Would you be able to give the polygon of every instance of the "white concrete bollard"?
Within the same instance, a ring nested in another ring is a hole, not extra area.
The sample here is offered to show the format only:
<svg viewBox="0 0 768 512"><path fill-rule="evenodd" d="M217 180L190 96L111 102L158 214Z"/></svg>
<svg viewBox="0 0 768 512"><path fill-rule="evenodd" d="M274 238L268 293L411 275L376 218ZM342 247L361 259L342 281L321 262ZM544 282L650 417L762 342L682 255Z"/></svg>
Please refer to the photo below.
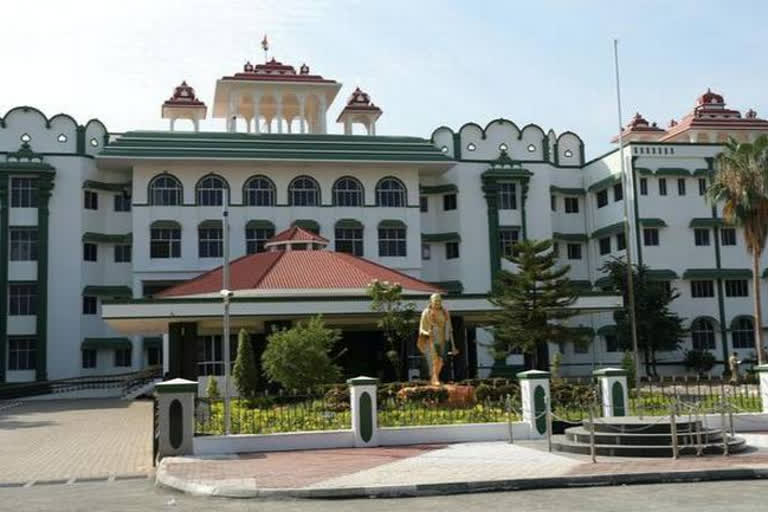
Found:
<svg viewBox="0 0 768 512"><path fill-rule="evenodd" d="M533 370L517 373L520 385L523 418L523 422L528 423L530 427L530 439L544 438L547 434L547 414L550 409L550 373L545 371Z"/></svg>
<svg viewBox="0 0 768 512"><path fill-rule="evenodd" d="M193 441L195 430L195 398L197 393L198 385L197 381L191 381L184 379L178 378L156 384L154 389L158 400L158 413L159 417L158 426L159 431L158 446L158 458L176 455L193 455Z"/></svg>
<svg viewBox="0 0 768 512"><path fill-rule="evenodd" d="M602 398L602 409L604 417L618 417L627 415L628 405L628 384L627 380L628 372L625 370L617 368L604 368L593 372L593 375L597 377L599 382Z"/></svg>
<svg viewBox="0 0 768 512"><path fill-rule="evenodd" d="M759 383L760 395L762 403L762 413L768 413L768 364L764 364L755 367L755 370L759 378Z"/></svg>
<svg viewBox="0 0 768 512"><path fill-rule="evenodd" d="M356 447L369 447L378 446L377 411L377 389L378 379L368 377L360 376L346 380L350 390L350 402L352 421L352 428L354 435L354 442Z"/></svg>

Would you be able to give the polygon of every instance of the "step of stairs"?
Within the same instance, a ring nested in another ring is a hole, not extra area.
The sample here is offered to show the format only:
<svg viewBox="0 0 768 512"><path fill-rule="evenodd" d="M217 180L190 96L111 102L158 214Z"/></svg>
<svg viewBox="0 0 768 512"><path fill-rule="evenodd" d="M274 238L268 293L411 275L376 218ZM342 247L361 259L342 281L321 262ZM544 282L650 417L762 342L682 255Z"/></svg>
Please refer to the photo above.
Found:
<svg viewBox="0 0 768 512"><path fill-rule="evenodd" d="M673 449L671 445L646 445L596 444L595 449L596 455L607 456L638 457L673 457ZM553 448L559 451L588 455L590 454L590 443L573 442L564 436L553 436ZM737 453L746 449L746 441L742 438L728 436L728 453ZM722 441L718 443L711 443L703 444L703 454L723 454L723 445ZM697 447L690 445L680 445L679 450L679 455L697 455Z"/></svg>
<svg viewBox="0 0 768 512"><path fill-rule="evenodd" d="M138 397L152 392L154 388L157 383L162 382L162 378L157 378L153 380L148 382L147 382L140 386L133 388L129 390L121 396L121 400L133 400Z"/></svg>

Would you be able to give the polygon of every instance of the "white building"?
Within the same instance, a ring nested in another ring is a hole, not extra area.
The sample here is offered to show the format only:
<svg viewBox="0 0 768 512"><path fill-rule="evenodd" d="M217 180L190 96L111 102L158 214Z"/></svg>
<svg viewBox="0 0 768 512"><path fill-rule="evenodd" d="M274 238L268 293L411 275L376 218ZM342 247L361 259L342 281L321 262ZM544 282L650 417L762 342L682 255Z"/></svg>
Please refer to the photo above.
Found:
<svg viewBox="0 0 768 512"><path fill-rule="evenodd" d="M720 212L701 196L724 137L749 139L768 131L768 122L726 108L722 96L709 92L700 97L693 112L664 131L636 115L626 132L626 164L632 177L629 197L622 199L618 150L586 162L583 141L573 132L557 134L530 123L521 128L506 119L435 130L430 138L377 136L376 121L382 113L358 87L338 118L344 134L328 135L327 112L343 85L314 74L304 64L298 71L273 59L217 81L211 117L224 119L225 132L198 131L209 110L185 82L162 107L162 116L170 121L170 131L132 131L112 136L98 119L81 124L63 113L50 118L32 107L13 107L0 120L0 246L9 248L0 255L0 310L0 382L55 379L92 374L123 373L161 362L163 334L170 334L171 355L206 375L221 369L220 300L211 297L176 300L151 296L222 265L222 202L228 201L232 258L264 250L265 241L294 224L319 234L338 252L348 252L446 290L463 356L456 364L456 377L512 371L523 363L520 355L495 363L483 345L492 339L483 327L488 309L485 300L494 270L510 264L501 258L514 240L555 238L559 257L585 290L573 325L595 330L594 342L586 349L552 343L550 354L561 349L565 374L581 374L621 360L611 329L616 296L602 296L600 266L609 257L623 254L623 201L628 200L632 247L636 258L681 292L673 307L693 326L696 347L712 350L721 361L731 349L753 352L749 262L740 231L721 226ZM255 295L233 306L234 322L262 338L269 325L324 311L331 322L349 328L359 360L381 358L381 349L367 349L363 339L375 330L361 289L341 290L332 283L314 292L286 285L266 304ZM658 355L664 371L681 372L682 352ZM180 355L172 355L180 339L189 347ZM362 125L364 135L352 135L356 124Z"/></svg>

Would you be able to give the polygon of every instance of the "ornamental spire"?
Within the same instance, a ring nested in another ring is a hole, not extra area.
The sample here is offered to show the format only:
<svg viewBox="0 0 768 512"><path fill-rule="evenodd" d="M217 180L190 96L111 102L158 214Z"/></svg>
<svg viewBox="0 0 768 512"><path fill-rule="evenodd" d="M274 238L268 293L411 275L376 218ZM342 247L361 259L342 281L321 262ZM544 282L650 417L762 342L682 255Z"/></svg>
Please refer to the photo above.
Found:
<svg viewBox="0 0 768 512"><path fill-rule="evenodd" d="M265 34L261 43L262 48L265 54L265 62L269 61L268 60L268 54L269 44L268 39L266 34Z"/></svg>

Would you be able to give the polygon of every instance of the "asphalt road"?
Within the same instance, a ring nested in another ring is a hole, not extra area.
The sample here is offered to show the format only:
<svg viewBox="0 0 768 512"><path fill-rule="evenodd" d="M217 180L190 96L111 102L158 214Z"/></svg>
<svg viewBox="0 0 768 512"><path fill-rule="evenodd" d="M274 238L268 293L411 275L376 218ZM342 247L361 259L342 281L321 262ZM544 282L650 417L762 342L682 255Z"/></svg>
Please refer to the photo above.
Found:
<svg viewBox="0 0 768 512"><path fill-rule="evenodd" d="M155 487L150 479L107 482L41 485L37 484L27 488L0 488L0 511L28 512L39 511L167 511L255 511L284 512L291 511L314 512L346 512L369 511L373 512L466 511L470 510L495 511L524 510L528 512L552 511L627 512L661 511L672 510L676 512L752 512L764 509L768 494L768 481L716 482L688 484L647 485L493 493L390 500L375 499L340 501L283 501L235 500L195 497Z"/></svg>

